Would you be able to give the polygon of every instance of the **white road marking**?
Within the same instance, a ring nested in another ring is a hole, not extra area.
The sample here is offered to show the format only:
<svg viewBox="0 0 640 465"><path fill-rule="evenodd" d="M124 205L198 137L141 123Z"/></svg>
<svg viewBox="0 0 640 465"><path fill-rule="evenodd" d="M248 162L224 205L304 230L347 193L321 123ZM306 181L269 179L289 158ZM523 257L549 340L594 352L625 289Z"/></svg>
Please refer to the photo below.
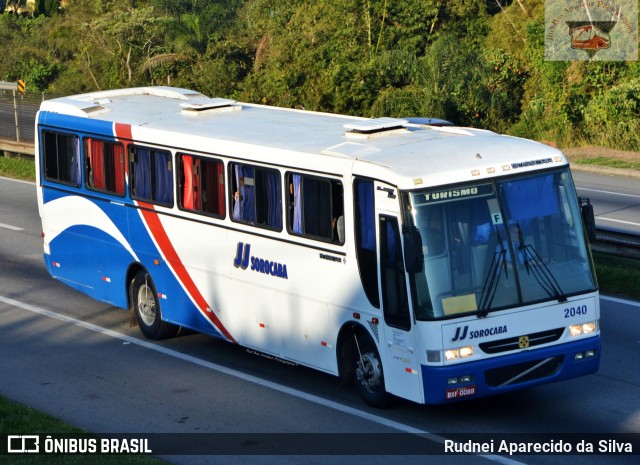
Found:
<svg viewBox="0 0 640 465"><path fill-rule="evenodd" d="M576 187L577 190L607 194L633 198L640 199L640 195L634 194L629 194L623 193L596 189ZM602 216L596 215L596 220L601 221L606 221L619 223L634 226L640 226L640 223L633 222L615 219L609 218Z"/></svg>
<svg viewBox="0 0 640 465"><path fill-rule="evenodd" d="M640 200L640 195L634 194L629 194L610 191L594 189L577 187L576 185L577 190L593 192L608 194L613 195L623 196L635 198L639 198Z"/></svg>
<svg viewBox="0 0 640 465"><path fill-rule="evenodd" d="M608 301L622 304L635 307L640 308L640 302L633 301L619 298L600 295L600 299Z"/></svg>
<svg viewBox="0 0 640 465"><path fill-rule="evenodd" d="M133 344L178 359L264 387L283 393L344 413L358 417L401 432L417 435L431 441L444 444L446 438L433 433L378 416L307 393L214 363L139 339L65 315L6 297L0 295L0 302L67 323L110 337L121 340L128 344ZM479 456L491 461L507 465L524 465L523 463L503 456L487 454L476 454Z"/></svg>
<svg viewBox="0 0 640 465"><path fill-rule="evenodd" d="M598 216L594 217L598 220L601 220L619 223L635 226L640 226L640 223L633 222L622 220L615 219L603 217L601 216Z"/></svg>
<svg viewBox="0 0 640 465"><path fill-rule="evenodd" d="M19 180L11 178L3 177L0 176L0 180L7 181L17 182L20 183L28 184L33 186L35 183L29 181ZM6 224L0 223L0 228L16 231L21 231L25 229L18 227Z"/></svg>
<svg viewBox="0 0 640 465"><path fill-rule="evenodd" d="M0 176L0 180L6 181L10 181L20 183L26 184L30 185L35 186L35 182L31 181L23 180L12 178Z"/></svg>
<svg viewBox="0 0 640 465"><path fill-rule="evenodd" d="M16 231L21 231L24 229L19 227L6 224L0 223L0 228Z"/></svg>

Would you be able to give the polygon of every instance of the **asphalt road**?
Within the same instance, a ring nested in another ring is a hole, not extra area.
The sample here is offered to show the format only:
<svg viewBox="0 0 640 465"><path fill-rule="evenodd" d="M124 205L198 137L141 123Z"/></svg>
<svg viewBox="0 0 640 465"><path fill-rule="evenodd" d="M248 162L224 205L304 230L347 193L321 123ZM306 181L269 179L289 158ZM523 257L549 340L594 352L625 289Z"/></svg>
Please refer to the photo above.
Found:
<svg viewBox="0 0 640 465"><path fill-rule="evenodd" d="M484 434L499 441L503 434L516 433L521 441L536 433L549 433L559 441L565 433L587 438L607 438L609 433L630 433L640 437L640 305L604 297L601 301L603 343L601 368L598 374L502 396L443 406L422 406L400 400L387 410L370 409L363 404L352 386L341 385L335 377L265 358L244 349L199 334L156 343L143 340L136 327L130 327L127 312L94 301L50 278L44 268L34 185L0 178L0 394L55 416L89 431L100 433L158 433L213 434L204 438L232 448L233 456L162 456L171 463L324 464L452 463L601 464L637 463L638 455L508 455L493 453L429 456L404 455L391 457L406 436L391 433L419 434L431 445L457 434ZM278 456L269 454L300 452L296 447L308 448L315 439L320 445L319 455ZM369 456L330 455L357 444ZM249 438L222 433L258 433ZM197 436L186 435L186 445ZM309 433L327 433L319 437Z"/></svg>
<svg viewBox="0 0 640 465"><path fill-rule="evenodd" d="M577 188L578 196L589 198L594 208L595 219L597 227L613 231L640 235L640 181L636 178L605 175L573 170L573 175Z"/></svg>

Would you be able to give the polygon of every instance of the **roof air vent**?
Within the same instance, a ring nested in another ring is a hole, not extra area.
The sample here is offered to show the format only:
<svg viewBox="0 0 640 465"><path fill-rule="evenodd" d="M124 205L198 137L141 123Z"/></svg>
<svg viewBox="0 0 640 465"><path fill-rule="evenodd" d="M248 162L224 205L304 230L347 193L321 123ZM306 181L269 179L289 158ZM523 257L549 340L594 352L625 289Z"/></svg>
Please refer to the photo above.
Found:
<svg viewBox="0 0 640 465"><path fill-rule="evenodd" d="M110 112L111 110L101 105L93 105L93 106L82 108L82 111L89 117L104 113Z"/></svg>
<svg viewBox="0 0 640 465"><path fill-rule="evenodd" d="M182 111L183 113L198 114L223 111L234 111L241 110L241 106L237 105L235 100L219 98L212 98L210 99L201 99L189 101L190 102L181 103Z"/></svg>
<svg viewBox="0 0 640 465"><path fill-rule="evenodd" d="M383 117L385 118L380 118L357 121L345 124L343 127L347 130L347 134L370 135L404 128L408 121L402 119L390 118Z"/></svg>

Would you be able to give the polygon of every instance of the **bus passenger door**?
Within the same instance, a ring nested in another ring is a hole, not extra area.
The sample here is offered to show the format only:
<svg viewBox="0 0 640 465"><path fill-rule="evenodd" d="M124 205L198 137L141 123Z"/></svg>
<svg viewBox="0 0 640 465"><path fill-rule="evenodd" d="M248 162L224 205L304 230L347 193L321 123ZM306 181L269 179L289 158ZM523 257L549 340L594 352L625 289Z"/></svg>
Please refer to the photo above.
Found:
<svg viewBox="0 0 640 465"><path fill-rule="evenodd" d="M379 220L380 254L379 263L382 304L384 319L384 340L380 348L387 354L381 354L384 364L384 379L387 392L418 402L423 402L422 376L420 372L415 324L411 315L410 294L407 287L407 282L402 250L403 251L398 219L395 215L379 214Z"/></svg>

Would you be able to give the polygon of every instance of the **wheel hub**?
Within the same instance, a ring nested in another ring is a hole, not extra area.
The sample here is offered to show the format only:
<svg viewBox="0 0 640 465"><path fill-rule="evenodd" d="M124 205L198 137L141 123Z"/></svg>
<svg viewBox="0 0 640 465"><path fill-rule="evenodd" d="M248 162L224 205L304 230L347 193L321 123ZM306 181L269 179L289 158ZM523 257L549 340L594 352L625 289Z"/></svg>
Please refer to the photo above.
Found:
<svg viewBox="0 0 640 465"><path fill-rule="evenodd" d="M380 385L382 377L382 371L380 362L374 354L369 352L362 355L361 359L358 363L356 370L356 375L359 382L370 391L374 391Z"/></svg>
<svg viewBox="0 0 640 465"><path fill-rule="evenodd" d="M152 325L154 321L156 316L155 305L155 301L150 288L146 284L140 287L138 294L138 309L141 317L146 325Z"/></svg>

